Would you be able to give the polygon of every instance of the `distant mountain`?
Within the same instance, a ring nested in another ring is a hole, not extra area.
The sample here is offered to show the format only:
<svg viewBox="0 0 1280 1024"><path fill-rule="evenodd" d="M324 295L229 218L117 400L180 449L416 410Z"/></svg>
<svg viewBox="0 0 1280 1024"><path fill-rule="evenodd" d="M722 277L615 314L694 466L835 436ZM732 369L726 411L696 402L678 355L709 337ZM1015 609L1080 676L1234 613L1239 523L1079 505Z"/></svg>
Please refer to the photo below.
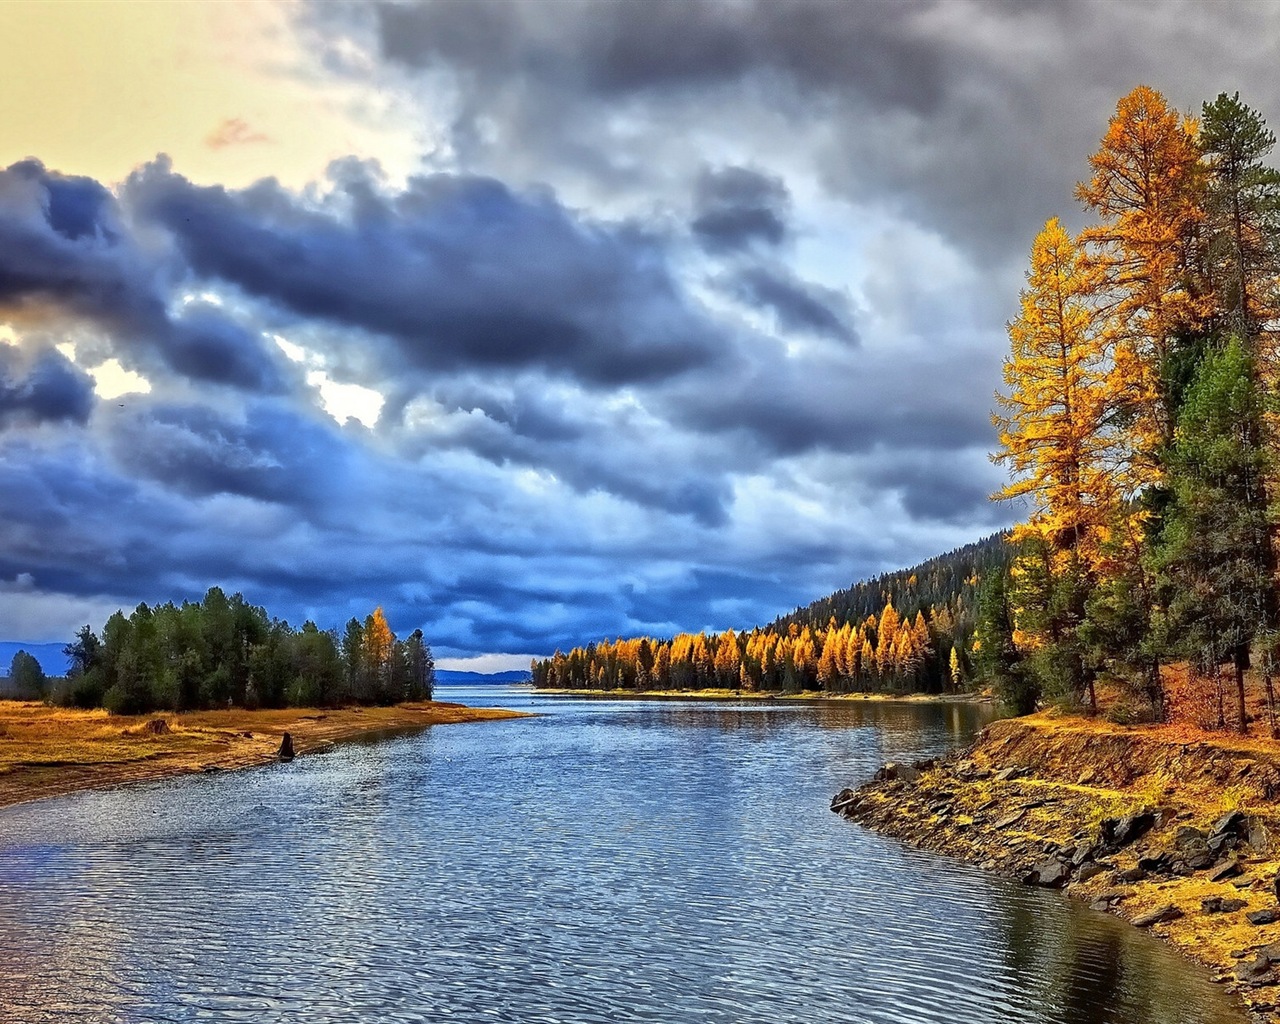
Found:
<svg viewBox="0 0 1280 1024"><path fill-rule="evenodd" d="M7 676L14 655L20 650L24 650L38 661L46 674L52 676L60 676L66 673L69 663L63 652L64 643L31 643L0 641L0 676Z"/></svg>
<svg viewBox="0 0 1280 1024"><path fill-rule="evenodd" d="M436 669L436 680L439 685L477 685L501 683L517 683L530 681L530 673L526 670L509 670L490 674L467 671Z"/></svg>

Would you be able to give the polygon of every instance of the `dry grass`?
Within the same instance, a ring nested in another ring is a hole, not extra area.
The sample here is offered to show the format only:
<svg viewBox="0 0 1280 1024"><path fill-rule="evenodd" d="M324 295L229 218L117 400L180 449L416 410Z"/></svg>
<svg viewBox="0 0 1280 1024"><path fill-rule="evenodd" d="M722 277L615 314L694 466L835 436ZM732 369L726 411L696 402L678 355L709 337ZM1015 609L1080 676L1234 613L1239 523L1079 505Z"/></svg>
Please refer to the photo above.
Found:
<svg viewBox="0 0 1280 1024"><path fill-rule="evenodd" d="M312 752L339 741L386 730L406 730L432 725L520 717L522 713L439 702L428 702L382 707L329 709L233 710L138 716L110 716L104 711L54 708L32 702L0 701L0 806L90 788L101 788L201 771L239 768L275 760L283 734L290 733L297 754Z"/></svg>

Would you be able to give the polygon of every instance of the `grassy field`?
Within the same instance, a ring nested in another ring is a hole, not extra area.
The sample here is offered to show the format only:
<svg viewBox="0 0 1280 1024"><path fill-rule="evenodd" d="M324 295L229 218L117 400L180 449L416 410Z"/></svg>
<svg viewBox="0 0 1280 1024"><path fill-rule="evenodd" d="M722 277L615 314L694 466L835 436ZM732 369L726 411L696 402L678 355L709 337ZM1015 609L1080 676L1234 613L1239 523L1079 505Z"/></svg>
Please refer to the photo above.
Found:
<svg viewBox="0 0 1280 1024"><path fill-rule="evenodd" d="M112 716L103 711L56 708L33 702L0 701L0 807L92 787L102 788L196 772L236 769L276 760L283 733L289 732L298 755L321 750L339 741L388 730L408 730L426 726L522 717L519 712L439 702L333 709L239 710L156 714L138 717Z"/></svg>

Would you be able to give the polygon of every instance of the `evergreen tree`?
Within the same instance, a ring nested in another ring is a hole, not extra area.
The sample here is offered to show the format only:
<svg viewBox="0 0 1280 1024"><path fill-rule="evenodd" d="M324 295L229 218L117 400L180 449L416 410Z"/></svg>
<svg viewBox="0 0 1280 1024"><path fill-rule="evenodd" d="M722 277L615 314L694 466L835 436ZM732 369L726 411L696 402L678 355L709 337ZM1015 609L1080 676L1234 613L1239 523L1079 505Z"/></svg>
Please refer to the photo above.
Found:
<svg viewBox="0 0 1280 1024"><path fill-rule="evenodd" d="M1234 669L1239 729L1246 731L1244 675L1254 641L1275 629L1273 582L1270 577L1269 524L1262 483L1268 461L1260 439L1261 402L1252 361L1243 344L1233 337L1222 350L1208 353L1184 402L1168 458L1174 502L1168 510L1158 562L1167 595L1167 630L1175 650L1214 670L1225 662Z"/></svg>

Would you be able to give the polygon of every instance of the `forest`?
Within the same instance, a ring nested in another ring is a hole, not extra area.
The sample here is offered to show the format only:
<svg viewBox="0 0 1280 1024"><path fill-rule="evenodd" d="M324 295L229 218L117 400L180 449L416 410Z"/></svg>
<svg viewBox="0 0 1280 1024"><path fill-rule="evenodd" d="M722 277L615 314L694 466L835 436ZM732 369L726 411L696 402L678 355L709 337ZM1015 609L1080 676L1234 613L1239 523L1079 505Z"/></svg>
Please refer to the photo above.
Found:
<svg viewBox="0 0 1280 1024"><path fill-rule="evenodd" d="M143 602L128 617L120 610L108 619L99 635L87 624L64 650L71 666L65 678L46 680L34 658L22 651L15 655L11 677L20 678L29 695L76 707L104 707L113 713L134 714L160 709L180 711L229 707L264 708L382 704L431 699L435 677L433 654L420 629L400 641L389 627L380 607L362 621L353 617L341 632L320 629L309 620L298 631L236 594L229 598L215 586L198 602L168 603L151 608Z"/></svg>
<svg viewBox="0 0 1280 1024"><path fill-rule="evenodd" d="M532 663L533 681L539 687L573 689L689 690L722 688L753 692L953 692L966 688L973 672L968 653L977 623L977 582L991 570L1004 569L1013 554L1003 535L994 535L916 566L861 582L782 617L769 625L739 632L680 634L670 640L650 638L607 640Z"/></svg>
<svg viewBox="0 0 1280 1024"><path fill-rule="evenodd" d="M1178 112L1157 90L1141 85L1120 100L1075 192L1087 224L1075 235L1053 216L1035 238L993 418L1000 441L992 459L1008 468L1011 481L993 498L1017 503L1027 517L1012 530L912 568L863 582L750 631L604 641L533 663L534 683L554 688L699 689L937 692L988 684L1014 711L1027 712L1046 700L1097 713L1101 694L1116 720L1165 720L1171 714L1170 667L1179 665L1187 696L1202 724L1247 730L1248 687L1259 690L1272 735L1280 735L1274 689L1280 646L1277 509L1280 480L1277 328L1280 324L1280 174L1267 164L1276 141L1261 115L1235 95L1220 94L1195 116Z"/></svg>
<svg viewBox="0 0 1280 1024"><path fill-rule="evenodd" d="M1034 240L1018 314L1008 326L1010 346L994 421L1000 435L995 460L1010 469L1010 481L995 498L1023 502L1027 518L1011 532L1016 554L1007 572L991 574L983 584L974 652L978 671L1019 712L1047 700L1097 712L1101 689L1116 720L1164 720L1172 711L1169 679L1179 677L1203 724L1248 730L1250 687L1276 735L1274 684L1278 650L1276 497L1280 483L1276 393L1280 244L1280 175L1267 163L1276 140L1260 114L1234 95L1221 94L1193 116L1175 111L1158 91L1141 85L1121 99L1075 193L1088 222L1077 235L1051 217Z"/></svg>

